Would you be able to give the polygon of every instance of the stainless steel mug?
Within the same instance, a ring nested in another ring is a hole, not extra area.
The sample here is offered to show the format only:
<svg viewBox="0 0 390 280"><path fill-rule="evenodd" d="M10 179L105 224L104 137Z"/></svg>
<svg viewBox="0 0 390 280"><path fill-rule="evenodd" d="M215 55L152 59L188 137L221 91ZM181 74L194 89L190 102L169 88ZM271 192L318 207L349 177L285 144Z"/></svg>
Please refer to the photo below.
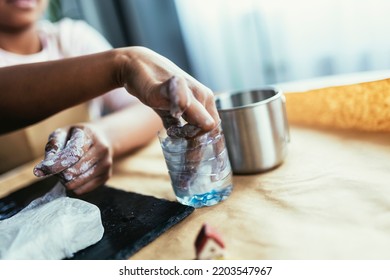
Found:
<svg viewBox="0 0 390 280"><path fill-rule="evenodd" d="M285 99L281 90L271 87L251 90L225 92L216 96L216 105L221 119L221 123L224 133L229 156L233 172L237 174L246 174L263 172L280 165L284 160L287 153L287 145L290 140L289 131L285 106Z"/></svg>

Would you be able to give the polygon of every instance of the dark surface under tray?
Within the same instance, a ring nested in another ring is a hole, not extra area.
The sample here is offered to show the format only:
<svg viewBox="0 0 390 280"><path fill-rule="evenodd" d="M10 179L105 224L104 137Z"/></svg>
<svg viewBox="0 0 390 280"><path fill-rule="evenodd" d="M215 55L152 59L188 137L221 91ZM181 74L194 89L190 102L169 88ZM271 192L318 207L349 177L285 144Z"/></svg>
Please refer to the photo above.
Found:
<svg viewBox="0 0 390 280"><path fill-rule="evenodd" d="M126 259L151 242L167 230L188 216L194 211L193 207L183 205L179 203L140 194L120 190L106 186L102 186L89 193L77 197L98 206L101 212L103 226L105 230L103 238L97 243L76 253L72 259L84 259L88 260L99 259ZM28 186L0 199L0 220L10 217L18 212L30 203L34 199L41 196L47 192L56 184L57 180L55 177L50 177ZM76 197L68 193L69 196Z"/></svg>

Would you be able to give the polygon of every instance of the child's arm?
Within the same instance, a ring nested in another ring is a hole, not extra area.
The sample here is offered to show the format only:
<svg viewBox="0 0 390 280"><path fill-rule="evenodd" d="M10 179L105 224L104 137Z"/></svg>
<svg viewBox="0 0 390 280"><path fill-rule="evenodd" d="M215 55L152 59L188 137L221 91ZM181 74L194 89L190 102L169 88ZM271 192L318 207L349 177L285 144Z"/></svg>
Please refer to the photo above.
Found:
<svg viewBox="0 0 390 280"><path fill-rule="evenodd" d="M140 146L151 140L162 125L158 116L152 108L159 112L160 116L181 116L190 123L206 131L213 128L219 121L212 92L168 60L145 48L133 47L58 61L17 66L0 69L0 117L10 121L0 123L2 132L10 131L38 121L61 110L93 98L115 88L124 87L145 104L136 101L132 106L111 114L93 123L83 123L60 129L52 134L46 147L45 159L33 170L37 176L57 174L68 188L78 193L89 191L105 182L110 177L113 158Z"/></svg>
<svg viewBox="0 0 390 280"><path fill-rule="evenodd" d="M219 119L212 92L170 61L150 50L140 47L129 47L90 55L55 61L22 65L0 68L0 117L2 121L0 127L0 133L8 132L39 121L62 110L91 99L116 88L125 86L128 91L149 107L156 109L169 111L172 104L169 93L169 80L174 76L179 80L176 100L186 120L206 131L210 130L215 126Z"/></svg>

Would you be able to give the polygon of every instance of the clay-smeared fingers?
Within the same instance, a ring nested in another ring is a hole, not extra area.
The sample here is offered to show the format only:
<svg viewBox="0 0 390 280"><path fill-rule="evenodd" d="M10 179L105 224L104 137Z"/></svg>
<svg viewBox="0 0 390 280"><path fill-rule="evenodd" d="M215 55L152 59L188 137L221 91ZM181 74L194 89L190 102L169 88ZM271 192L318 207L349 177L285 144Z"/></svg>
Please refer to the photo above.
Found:
<svg viewBox="0 0 390 280"><path fill-rule="evenodd" d="M189 123L198 127L203 131L207 132L214 128L216 124L216 122L214 119L207 110L199 101L194 98L190 105L187 109L185 113L183 114L183 118Z"/></svg>
<svg viewBox="0 0 390 280"><path fill-rule="evenodd" d="M49 150L48 154L51 156L47 157L34 168L34 174L39 177L42 176L56 174L72 166L80 160L80 159L93 143L89 135L82 129L77 127L72 127L69 132L69 136L63 149L60 149L55 153Z"/></svg>
<svg viewBox="0 0 390 280"><path fill-rule="evenodd" d="M193 79L180 76L174 76L152 89L146 102L147 105L155 109L156 112L160 112L160 116L163 120L165 128L169 128L168 123L161 114L161 112L168 112L171 117L175 119L182 117L188 122L204 131L209 131L214 127L219 118L214 102L214 96L209 89Z"/></svg>
<svg viewBox="0 0 390 280"><path fill-rule="evenodd" d="M191 93L188 86L187 82L184 78L180 78L173 76L162 85L161 90L161 96L169 101L169 108L171 116L175 118L180 118L184 111L187 109L191 102Z"/></svg>
<svg viewBox="0 0 390 280"><path fill-rule="evenodd" d="M155 112L159 115L162 120L163 124L163 126L167 129L174 126L180 126L180 124L181 124L179 119L172 116L171 115L169 111L154 109Z"/></svg>
<svg viewBox="0 0 390 280"><path fill-rule="evenodd" d="M192 100L186 111L183 115L183 118L189 123L197 126L206 132L214 128L220 121L219 115L216 106L215 101L215 97L212 91L207 87L195 80L191 80L190 88L192 95Z"/></svg>
<svg viewBox="0 0 390 280"><path fill-rule="evenodd" d="M111 174L112 173L105 173L101 174L89 180L84 184L78 186L77 188L73 189L74 193L80 195L87 192L91 191L97 187L101 186L102 185L110 178Z"/></svg>
<svg viewBox="0 0 390 280"><path fill-rule="evenodd" d="M101 150L101 149L98 150L94 147L92 147L80 162L76 163L75 165L57 175L59 175L64 185L70 190L74 190L92 180L96 177L105 174L111 174L111 168L113 163L112 158L108 149Z"/></svg>
<svg viewBox="0 0 390 280"><path fill-rule="evenodd" d="M97 126L89 124L83 124L79 126L86 132L93 143L84 154L77 163L57 174L63 184L70 190L75 190L87 184L89 184L87 188L83 188L81 189L89 191L98 186L97 184L91 186L90 182L96 182L95 177L108 179L111 173L113 159L112 152L112 148L109 142L99 129ZM105 183L99 180L99 184Z"/></svg>
<svg viewBox="0 0 390 280"><path fill-rule="evenodd" d="M54 131L49 135L48 140L48 141L45 146L45 151L44 160L35 166L33 172L35 176L40 177L45 176L46 174L46 166L50 166L49 165L54 162L51 160L59 151L63 149L66 143L68 135L68 129L60 128Z"/></svg>
<svg viewBox="0 0 390 280"><path fill-rule="evenodd" d="M87 180L90 175L92 175L93 171L96 169L97 163L98 163L100 159L94 156L90 153L87 153L87 155L83 157L83 159L78 162L74 165L72 167L68 168L61 172L56 174L61 180L63 184L67 186L69 189L73 189L72 185L79 180L76 178L84 178Z"/></svg>
<svg viewBox="0 0 390 280"><path fill-rule="evenodd" d="M60 128L58 128L49 135L48 141L45 147L45 159L49 159L51 158L61 150L63 149L66 143L68 136L68 129Z"/></svg>

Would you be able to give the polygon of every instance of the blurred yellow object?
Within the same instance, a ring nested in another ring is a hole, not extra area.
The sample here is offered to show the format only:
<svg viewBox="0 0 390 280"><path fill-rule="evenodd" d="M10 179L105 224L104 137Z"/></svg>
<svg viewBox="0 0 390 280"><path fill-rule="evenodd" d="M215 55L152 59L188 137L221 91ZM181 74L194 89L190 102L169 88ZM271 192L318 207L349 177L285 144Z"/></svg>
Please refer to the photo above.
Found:
<svg viewBox="0 0 390 280"><path fill-rule="evenodd" d="M286 106L289 123L294 124L345 129L352 129L366 131L390 131L390 79L379 80L355 84L321 88L302 92L286 92Z"/></svg>

